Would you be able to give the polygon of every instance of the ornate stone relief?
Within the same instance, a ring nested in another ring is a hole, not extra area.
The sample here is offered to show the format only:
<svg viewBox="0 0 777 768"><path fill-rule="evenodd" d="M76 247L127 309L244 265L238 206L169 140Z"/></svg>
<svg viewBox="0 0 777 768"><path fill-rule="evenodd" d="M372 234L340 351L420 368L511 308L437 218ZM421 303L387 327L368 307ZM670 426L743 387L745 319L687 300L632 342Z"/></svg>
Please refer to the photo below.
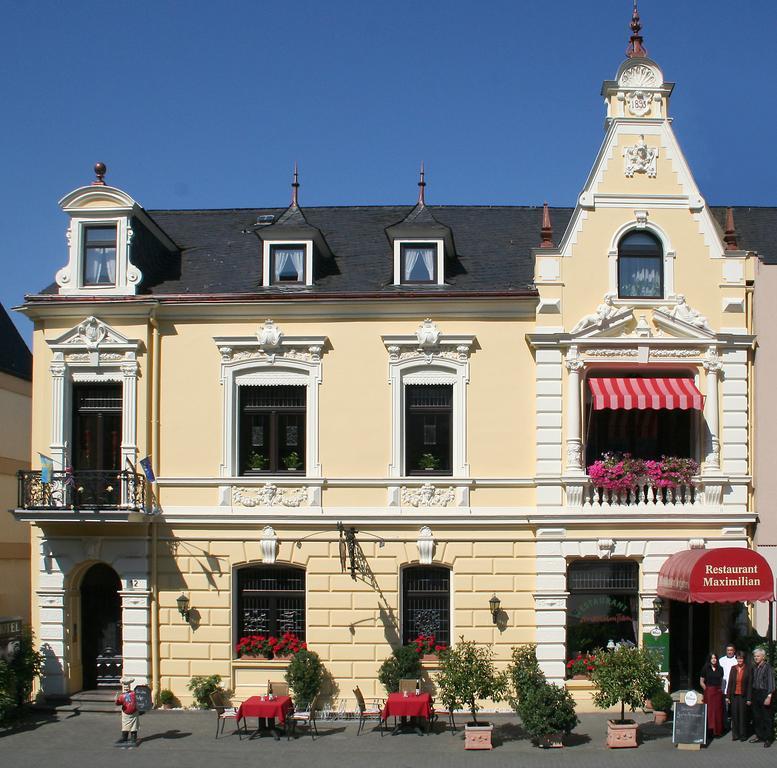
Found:
<svg viewBox="0 0 777 768"><path fill-rule="evenodd" d="M469 357L474 340L474 336L455 336L443 334L435 322L430 318L426 318L418 327L413 335L401 336L388 335L383 337L384 343L389 354L389 362L399 362L403 360L424 356L427 363L431 363L434 359L447 359L465 362Z"/></svg>
<svg viewBox="0 0 777 768"><path fill-rule="evenodd" d="M275 563L278 549L278 540L276 532L273 527L268 525L264 527L260 542L262 554L262 563L271 565Z"/></svg>
<svg viewBox="0 0 777 768"><path fill-rule="evenodd" d="M298 507L309 505L309 492L307 488L278 488L275 484L267 483L260 488L234 487L232 494L232 505L245 507L270 506Z"/></svg>
<svg viewBox="0 0 777 768"><path fill-rule="evenodd" d="M401 489L401 506L424 507L428 507L432 506L445 507L455 502L455 490L453 487L437 488L430 483L426 483L419 487L409 487L403 486Z"/></svg>
<svg viewBox="0 0 777 768"><path fill-rule="evenodd" d="M626 103L629 111L632 115L640 117L644 116L650 110L650 103L652 99L652 95L639 90L626 93Z"/></svg>
<svg viewBox="0 0 777 768"><path fill-rule="evenodd" d="M610 559L615 549L615 540L607 538L597 539L597 547L600 559Z"/></svg>
<svg viewBox="0 0 777 768"><path fill-rule="evenodd" d="M418 340L419 349L428 349L437 345L440 337L440 332L437 326L430 318L426 318L421 324L416 331L416 336Z"/></svg>
<svg viewBox="0 0 777 768"><path fill-rule="evenodd" d="M216 338L222 363L252 360L274 363L277 358L317 363L320 359L326 341L326 337L292 337L285 335L282 329L269 317L258 330L253 338Z"/></svg>
<svg viewBox="0 0 777 768"><path fill-rule="evenodd" d="M623 153L625 161L624 172L627 178L633 177L634 173L645 173L651 178L656 177L656 161L659 155L659 149L656 147L649 147L645 141L643 135L635 145L624 148Z"/></svg>
<svg viewBox="0 0 777 768"><path fill-rule="evenodd" d="M701 350L692 348L651 348L650 353L650 358L659 358L663 359L670 358L695 358L701 356Z"/></svg>
<svg viewBox="0 0 777 768"><path fill-rule="evenodd" d="M621 75L619 81L619 85L626 87L631 87L635 88L646 87L650 88L655 87L659 87L661 84L655 70L648 66L640 64L635 66L627 68Z"/></svg>
<svg viewBox="0 0 777 768"><path fill-rule="evenodd" d="M436 543L431 530L428 526L424 526L420 529L417 541L417 546L419 554L419 563L422 565L430 565L432 562Z"/></svg>
<svg viewBox="0 0 777 768"><path fill-rule="evenodd" d="M280 328L275 324L273 320L268 318L257 333L257 337L259 344L262 349L274 349L278 347L281 341L283 334Z"/></svg>
<svg viewBox="0 0 777 768"><path fill-rule="evenodd" d="M595 312L582 317L571 330L572 334L578 333L584 330L596 328L601 328L609 321L618 316L625 316L631 313L631 309L622 307L616 307L614 303L615 295L611 293L607 293L604 297L603 303L598 306Z"/></svg>
<svg viewBox="0 0 777 768"><path fill-rule="evenodd" d="M657 308L655 311L661 314L683 322L689 325L700 328L707 331L711 331L707 318L700 313L689 306L683 294L676 295L676 305L670 308Z"/></svg>
<svg viewBox="0 0 777 768"><path fill-rule="evenodd" d="M621 357L636 357L639 353L636 348L612 347L602 348L584 349L583 353L588 357L620 358Z"/></svg>

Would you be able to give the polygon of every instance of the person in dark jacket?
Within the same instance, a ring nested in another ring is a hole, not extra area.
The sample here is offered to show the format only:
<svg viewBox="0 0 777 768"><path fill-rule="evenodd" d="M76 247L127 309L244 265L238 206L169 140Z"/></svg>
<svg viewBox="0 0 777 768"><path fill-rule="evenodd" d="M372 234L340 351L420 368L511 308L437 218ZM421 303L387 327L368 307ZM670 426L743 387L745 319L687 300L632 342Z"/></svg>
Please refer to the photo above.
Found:
<svg viewBox="0 0 777 768"><path fill-rule="evenodd" d="M732 740L744 741L747 739L749 714L747 703L748 691L750 687L751 677L750 668L746 663L744 653L736 652L736 664L730 669L726 686L725 694L731 719Z"/></svg>
<svg viewBox="0 0 777 768"><path fill-rule="evenodd" d="M755 734L750 740L751 743L763 742L764 747L770 747L773 742L772 698L775 688L775 681L773 669L766 659L766 654L763 648L758 648L753 652L754 664L751 671L750 685L747 703L751 705L751 712Z"/></svg>
<svg viewBox="0 0 777 768"><path fill-rule="evenodd" d="M704 700L707 705L707 727L715 737L723 736L724 726L723 696L722 692L723 672L717 654L711 652L705 665L702 669L699 682L704 694Z"/></svg>

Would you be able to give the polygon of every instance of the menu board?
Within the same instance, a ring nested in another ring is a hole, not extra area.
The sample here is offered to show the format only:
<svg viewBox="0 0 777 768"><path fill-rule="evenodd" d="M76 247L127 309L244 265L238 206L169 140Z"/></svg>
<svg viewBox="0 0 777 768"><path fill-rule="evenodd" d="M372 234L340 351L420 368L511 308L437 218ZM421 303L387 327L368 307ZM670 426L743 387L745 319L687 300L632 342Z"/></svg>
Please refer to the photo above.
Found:
<svg viewBox="0 0 777 768"><path fill-rule="evenodd" d="M139 685L134 688L134 692L136 697L136 705L139 712L146 712L153 709L151 691L147 685Z"/></svg>
<svg viewBox="0 0 777 768"><path fill-rule="evenodd" d="M674 744L706 744L707 726L707 705L702 703L695 704L691 706L682 702L675 702L674 706L673 729L672 740Z"/></svg>

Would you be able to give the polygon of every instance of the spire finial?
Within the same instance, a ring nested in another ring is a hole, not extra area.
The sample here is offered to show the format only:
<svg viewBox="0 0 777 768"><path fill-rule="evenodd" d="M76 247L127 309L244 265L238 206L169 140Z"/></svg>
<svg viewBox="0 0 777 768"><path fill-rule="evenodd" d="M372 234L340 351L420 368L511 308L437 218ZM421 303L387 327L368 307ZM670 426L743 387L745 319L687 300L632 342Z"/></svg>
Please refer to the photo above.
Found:
<svg viewBox="0 0 777 768"><path fill-rule="evenodd" d="M551 248L555 247L552 237L552 228L549 207L546 201L543 206L543 210L541 230L541 237L540 248Z"/></svg>
<svg viewBox="0 0 777 768"><path fill-rule="evenodd" d="M425 185L426 187L425 176L424 163L425 162L421 161L419 181L418 184L419 189L418 202L419 205L424 206L425 204Z"/></svg>
<svg viewBox="0 0 777 768"><path fill-rule="evenodd" d="M737 236L735 228L733 211L733 207L727 207L724 239L726 251L733 251L739 249Z"/></svg>
<svg viewBox="0 0 777 768"><path fill-rule="evenodd" d="M90 183L96 186L104 186L105 184L104 178L107 172L107 166L101 162L97 162L94 166L94 170L96 177L96 179Z"/></svg>
<svg viewBox="0 0 777 768"><path fill-rule="evenodd" d="M643 44L643 37L639 34L642 27L636 0L634 0L632 17L630 25L632 32L629 45L626 51L626 56L630 58L639 57L647 57L648 53Z"/></svg>
<svg viewBox="0 0 777 768"><path fill-rule="evenodd" d="M300 185L298 179L298 168L297 163L295 160L293 173L292 192L291 207L298 207L298 191Z"/></svg>

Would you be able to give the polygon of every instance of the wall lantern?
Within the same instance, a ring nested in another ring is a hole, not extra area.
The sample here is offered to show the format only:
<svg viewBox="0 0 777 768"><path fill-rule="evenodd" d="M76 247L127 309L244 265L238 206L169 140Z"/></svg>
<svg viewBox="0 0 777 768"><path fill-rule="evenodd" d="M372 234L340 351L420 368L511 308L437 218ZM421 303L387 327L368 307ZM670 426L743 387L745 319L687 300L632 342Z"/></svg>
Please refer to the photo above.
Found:
<svg viewBox="0 0 777 768"><path fill-rule="evenodd" d="M501 602L499 598L494 594L489 601L490 610L492 615L493 623L496 624L497 622L498 615L500 611Z"/></svg>
<svg viewBox="0 0 777 768"><path fill-rule="evenodd" d="M186 595L182 593L176 600L178 610L180 614L186 622L189 622L191 612L190 607L190 603L189 599Z"/></svg>

